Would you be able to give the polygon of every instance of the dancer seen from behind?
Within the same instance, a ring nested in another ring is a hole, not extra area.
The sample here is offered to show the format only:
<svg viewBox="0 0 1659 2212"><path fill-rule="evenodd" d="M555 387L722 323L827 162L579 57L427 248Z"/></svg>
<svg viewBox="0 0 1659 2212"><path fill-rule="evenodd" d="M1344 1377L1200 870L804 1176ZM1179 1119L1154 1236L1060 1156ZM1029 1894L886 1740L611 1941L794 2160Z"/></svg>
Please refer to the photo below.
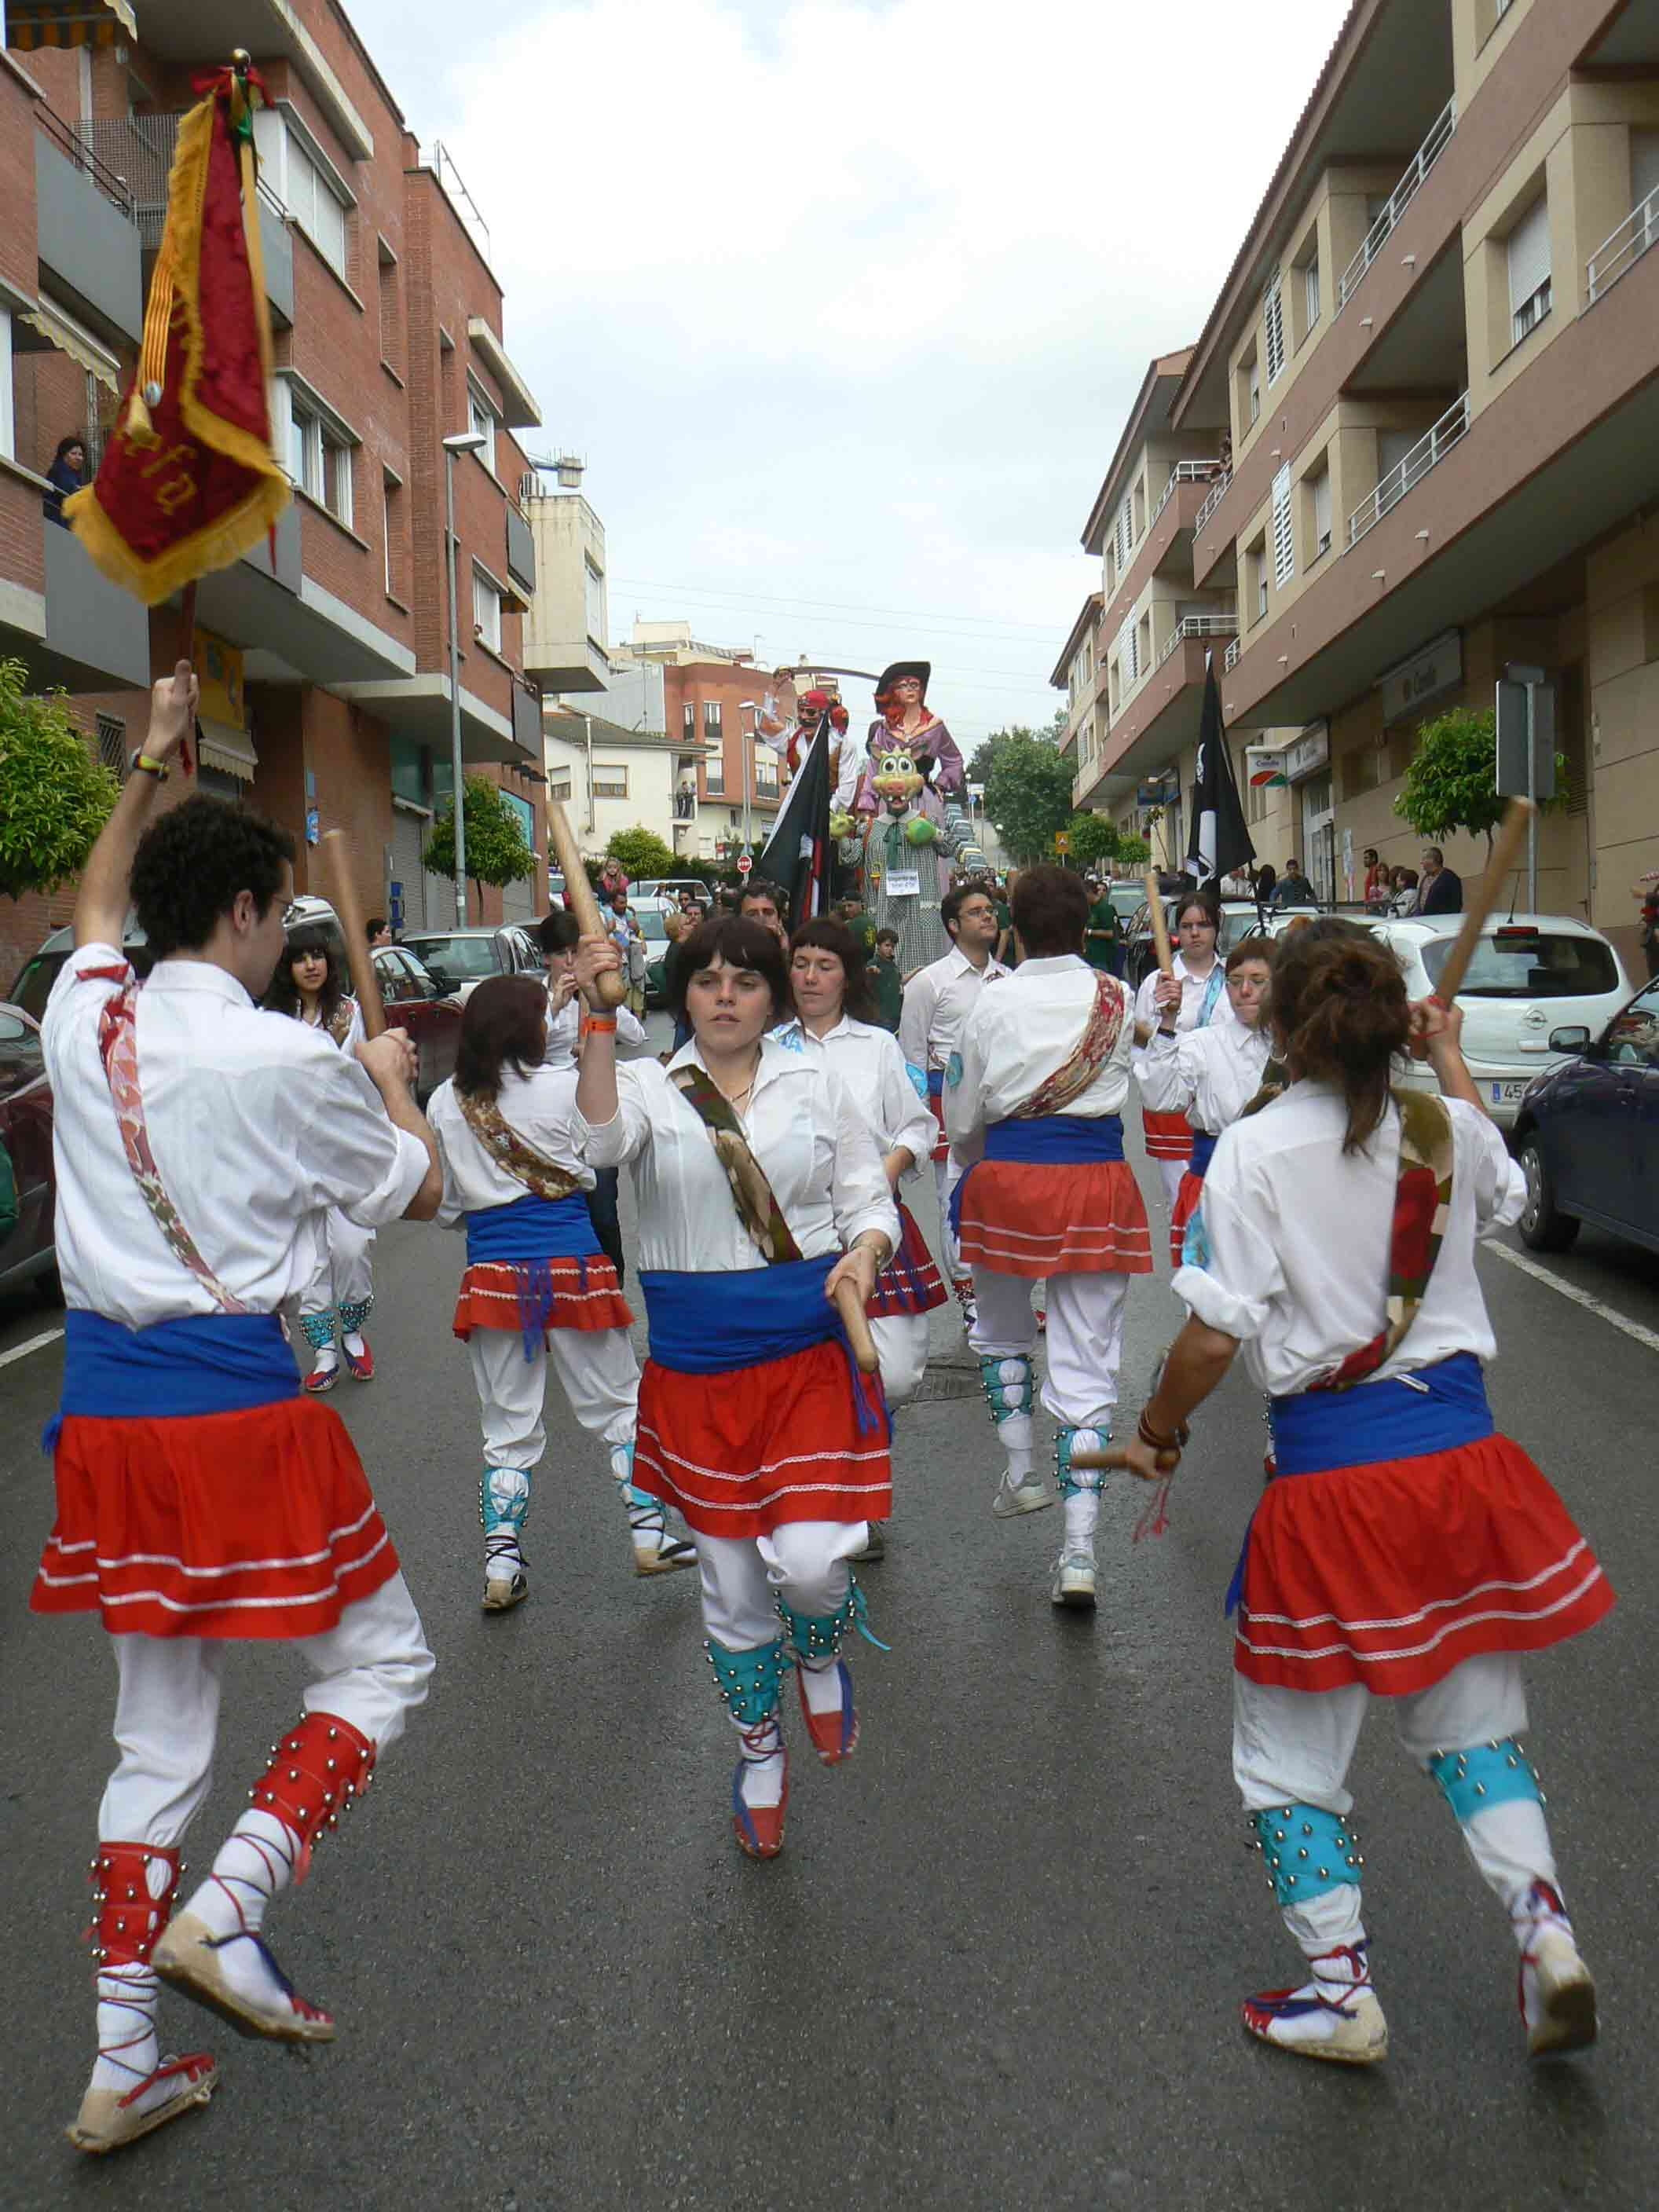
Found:
<svg viewBox="0 0 1659 2212"><path fill-rule="evenodd" d="M1012 972L993 956L999 930L994 902L985 890L964 884L951 890L941 902L940 915L952 949L944 957L917 971L904 986L898 1038L905 1060L923 1079L939 1131L932 1153L941 1221L941 1251L946 1276L968 1328L974 1318L974 1284L971 1271L961 1260L950 1217L950 1200L960 1170L952 1162L945 1127L944 1097L946 1076L967 1022L986 986Z"/></svg>
<svg viewBox="0 0 1659 2212"><path fill-rule="evenodd" d="M898 1196L900 1184L930 1154L936 1127L921 1085L913 1079L894 1037L872 1020L874 1009L865 954L851 931L840 921L824 919L805 923L792 939L790 987L796 1023L782 1033L784 1042L801 1040L839 1074L878 1145L902 1224L899 1249L879 1279L868 1309L890 1419L916 1394L927 1361L928 1312L946 1303L948 1296L920 1228ZM875 1520L860 1559L880 1557L884 1543L882 1524Z"/></svg>
<svg viewBox="0 0 1659 2212"><path fill-rule="evenodd" d="M415 1055L399 1030L342 1054L326 1036L258 1010L284 946L293 849L283 834L239 807L198 795L155 820L156 791L195 724L196 684L183 662L154 693L149 736L82 877L72 952L55 983L41 1034L56 1103L57 1251L67 1301L64 1395L54 1441L57 1515L30 1601L36 1612L99 1612L113 1640L119 1759L99 1808L94 1882L98 2057L70 2139L86 2152L108 2152L208 2099L216 2075L205 2053L162 2061L155 2031L158 1975L249 2034L297 2044L332 2039L331 2016L296 1994L264 1945L261 1930L271 1899L306 1875L315 1844L356 1802L425 1691L434 1662L360 1462L337 1416L304 1395L279 1311L305 1281L322 1215L338 1206L363 1227L434 1214L442 1188L434 1143L409 1094ZM293 1641L315 1678L207 1876L174 1917L181 1838L210 1790L226 1656L241 1639ZM118 946L131 902L155 963L140 986Z"/></svg>
<svg viewBox="0 0 1659 2212"><path fill-rule="evenodd" d="M1096 1602L1095 1539L1102 1473L1073 1467L1073 1451L1097 1449L1110 1437L1129 1277L1152 1271L1150 1235L1142 1196L1123 1155L1121 1110L1129 1086L1133 1028L1127 990L1115 977L1090 967L1082 954L1089 900L1080 877L1045 865L1022 872L1013 896L1013 921L1025 953L1018 970L975 1006L947 1077L944 1110L954 1160L964 1170L953 1204L963 1260L974 1272L978 1310L969 1337L1006 1463L992 1510L1006 1518L1053 1504L1053 1493L1034 1467L1032 1356L1037 1331L1030 1299L1035 1281L1048 1279L1046 1407L1057 1423L1055 1466L1065 1510L1065 1533L1050 1590L1054 1605L1091 1609Z"/></svg>
<svg viewBox="0 0 1659 2212"><path fill-rule="evenodd" d="M330 1208L318 1226L314 1261L298 1301L301 1326L314 1359L303 1387L313 1395L330 1392L338 1381L339 1358L335 1341L337 1327L347 1370L355 1380L369 1381L374 1374L373 1354L362 1331L374 1303L372 1267L374 1231L361 1227L337 1206ZM289 930L285 950L263 1002L270 1010L294 1018L329 1038L343 1053L354 1054L364 1035L360 1009L347 990L337 933L313 921Z"/></svg>
<svg viewBox="0 0 1659 2212"><path fill-rule="evenodd" d="M484 1467L478 1493L485 1550L483 1610L507 1611L529 1592L523 1540L534 1473L545 1452L544 1401L550 1362L579 1425L603 1441L628 1514L636 1571L647 1576L693 1564L692 1547L668 1534L662 1504L631 1486L639 1370L628 1333L633 1317L588 1216L592 1171L582 1160L574 1133L576 1068L545 1065L547 993L532 975L486 978L466 1000L455 1075L433 1094L428 1110L445 1170L441 1224L465 1231L468 1263L458 1297L453 1331L465 1342L481 1409Z"/></svg>
<svg viewBox="0 0 1659 2212"><path fill-rule="evenodd" d="M832 1297L845 1282L866 1305L898 1241L898 1218L876 1140L834 1066L766 1033L787 1011L784 954L769 932L744 919L705 923L689 940L678 983L693 1037L665 1066L647 1060L617 1072L608 1031L595 1030L582 1056L576 1101L586 1158L630 1164L638 1208L641 1269L651 1350L641 1382L635 1481L683 1512L698 1548L708 1660L739 1738L732 1802L736 1840L750 1856L773 1856L783 1844L788 1773L781 1712L781 1680L793 1668L809 1741L825 1765L849 1756L859 1735L852 1679L840 1650L864 1607L848 1563L891 1509L888 1425L877 1380L857 1373ZM577 969L591 1005L611 950L585 938Z"/></svg>
<svg viewBox="0 0 1659 2212"><path fill-rule="evenodd" d="M1223 916L1218 901L1212 891L1204 890L1186 893L1176 904L1175 917L1177 945L1171 967L1181 990L1179 1006L1171 1008L1176 1035L1183 1036L1229 1018L1224 969L1216 951ZM1158 1163L1164 1203L1173 1215L1193 1152L1193 1130L1184 1113L1160 1110L1143 1102L1143 1132L1148 1156ZM1150 1035L1164 1018L1157 994L1161 975L1156 964L1140 985L1133 1007L1137 1028ZM1137 1058L1136 1074L1141 1079L1145 1063Z"/></svg>
<svg viewBox="0 0 1659 2212"><path fill-rule="evenodd" d="M1155 996L1158 1025L1147 1038L1137 1024L1137 1041L1148 1046L1138 1073L1148 1112L1182 1115L1192 1127L1192 1154L1172 1208L1170 1237L1172 1268L1181 1267L1188 1224L1199 1206L1205 1176L1220 1133L1237 1119L1261 1088L1270 1056L1270 1042L1261 1025L1273 954L1273 940L1259 936L1241 940L1224 963L1230 1018L1180 1035L1175 1025L1181 1009L1184 986L1176 978L1156 977Z"/></svg>
<svg viewBox="0 0 1659 2212"><path fill-rule="evenodd" d="M1367 2064L1386 2056L1389 2033L1373 1982L1347 1771L1370 1699L1389 1698L1406 1751L1448 1802L1476 1868L1504 1906L1520 1954L1520 2008L1533 2056L1594 2040L1595 1998L1563 1899L1536 1776L1521 1740L1528 1724L1522 1657L1590 1627L1614 1601L1601 1568L1552 1487L1521 1447L1495 1430L1483 1373L1496 1346L1474 1267L1476 1242L1519 1218L1525 1183L1480 1103L1459 1049L1461 1014L1431 1000L1412 1008L1394 956L1351 924L1323 919L1279 950L1267 1013L1290 1087L1225 1132L1211 1163L1193 1233L1200 1251L1174 1281L1191 1311L1126 1456L1143 1477L1167 1473L1185 1439L1187 1422L1242 1353L1253 1384L1270 1396L1273 1457L1237 1580L1233 1768L1277 1903L1312 1972L1304 1984L1247 2000L1243 2025L1263 2041L1313 2057ZM1414 1046L1437 1074L1441 1097L1389 1088L1397 1057Z"/></svg>

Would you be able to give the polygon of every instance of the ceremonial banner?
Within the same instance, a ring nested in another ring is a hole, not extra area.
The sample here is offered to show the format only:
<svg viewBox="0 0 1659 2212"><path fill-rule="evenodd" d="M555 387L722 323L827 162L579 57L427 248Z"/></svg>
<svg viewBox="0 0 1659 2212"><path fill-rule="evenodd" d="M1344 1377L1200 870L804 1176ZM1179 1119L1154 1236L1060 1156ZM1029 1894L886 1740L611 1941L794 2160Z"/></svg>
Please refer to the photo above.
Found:
<svg viewBox="0 0 1659 2212"><path fill-rule="evenodd" d="M1192 805L1192 848L1187 860L1200 885L1244 868L1256 858L1246 823L1226 740L1218 689L1212 665L1207 665Z"/></svg>
<svg viewBox="0 0 1659 2212"><path fill-rule="evenodd" d="M94 483L64 502L64 515L102 572L148 605L156 605L208 572L228 566L265 537L291 496L288 478L271 454L268 393L271 353L258 225L252 120L259 80L240 55L234 66L198 85L207 96L181 120L171 179L166 228L151 283L140 360Z"/></svg>
<svg viewBox="0 0 1659 2212"><path fill-rule="evenodd" d="M788 924L791 930L828 910L830 889L831 782L829 756L834 732L827 714L823 719L789 790L760 861L761 874L788 894Z"/></svg>

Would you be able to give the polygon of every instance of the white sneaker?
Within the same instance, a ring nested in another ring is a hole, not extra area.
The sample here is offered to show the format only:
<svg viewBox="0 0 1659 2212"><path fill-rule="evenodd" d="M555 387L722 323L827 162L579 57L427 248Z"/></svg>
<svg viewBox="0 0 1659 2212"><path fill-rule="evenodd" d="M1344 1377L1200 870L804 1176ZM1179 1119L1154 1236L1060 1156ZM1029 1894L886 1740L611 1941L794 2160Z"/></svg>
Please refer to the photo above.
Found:
<svg viewBox="0 0 1659 2212"><path fill-rule="evenodd" d="M1035 1471L1029 1473L1016 1485L1012 1480L1006 1471L992 1501L992 1511L998 1518L1009 1518L1043 1510L1054 1504L1057 1498L1042 1475Z"/></svg>
<svg viewBox="0 0 1659 2212"><path fill-rule="evenodd" d="M1529 1895L1527 1935L1520 1966L1519 2005L1528 2033L1528 2056L1537 2057L1587 2047L1597 2039L1597 2015L1594 1981L1577 1948L1571 1924L1556 1893L1545 1884L1536 1883Z"/></svg>
<svg viewBox="0 0 1659 2212"><path fill-rule="evenodd" d="M1051 1602L1057 1607L1091 1610L1096 1607L1096 1564L1091 1548L1073 1547L1060 1553L1051 1587Z"/></svg>

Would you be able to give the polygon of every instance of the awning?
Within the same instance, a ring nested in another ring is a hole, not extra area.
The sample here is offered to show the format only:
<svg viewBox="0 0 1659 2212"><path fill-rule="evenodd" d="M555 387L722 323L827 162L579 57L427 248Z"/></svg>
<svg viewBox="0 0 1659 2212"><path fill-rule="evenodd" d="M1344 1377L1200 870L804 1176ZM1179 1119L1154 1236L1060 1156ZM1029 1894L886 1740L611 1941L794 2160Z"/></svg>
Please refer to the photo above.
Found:
<svg viewBox="0 0 1659 2212"><path fill-rule="evenodd" d="M252 738L245 732L222 723L204 719L198 721L198 750L202 764L249 783L254 779L258 763Z"/></svg>
<svg viewBox="0 0 1659 2212"><path fill-rule="evenodd" d="M112 46L124 40L137 42L137 21L130 0L9 0L6 8L6 43L9 48L27 52L38 49Z"/></svg>
<svg viewBox="0 0 1659 2212"><path fill-rule="evenodd" d="M118 395L120 389L119 365L115 356L63 311L43 299L34 307L23 311L19 319L33 328L52 347L70 357L112 393Z"/></svg>

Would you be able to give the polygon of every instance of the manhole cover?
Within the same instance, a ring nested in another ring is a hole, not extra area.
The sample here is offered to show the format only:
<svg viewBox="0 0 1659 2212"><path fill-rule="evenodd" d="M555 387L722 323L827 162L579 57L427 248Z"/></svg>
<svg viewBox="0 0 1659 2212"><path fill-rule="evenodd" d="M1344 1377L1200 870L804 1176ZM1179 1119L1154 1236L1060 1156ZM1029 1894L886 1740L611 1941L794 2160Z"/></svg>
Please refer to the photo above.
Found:
<svg viewBox="0 0 1659 2212"><path fill-rule="evenodd" d="M981 1392L977 1375L946 1366L932 1367L926 1372L908 1403L913 1405L955 1400L977 1399Z"/></svg>

